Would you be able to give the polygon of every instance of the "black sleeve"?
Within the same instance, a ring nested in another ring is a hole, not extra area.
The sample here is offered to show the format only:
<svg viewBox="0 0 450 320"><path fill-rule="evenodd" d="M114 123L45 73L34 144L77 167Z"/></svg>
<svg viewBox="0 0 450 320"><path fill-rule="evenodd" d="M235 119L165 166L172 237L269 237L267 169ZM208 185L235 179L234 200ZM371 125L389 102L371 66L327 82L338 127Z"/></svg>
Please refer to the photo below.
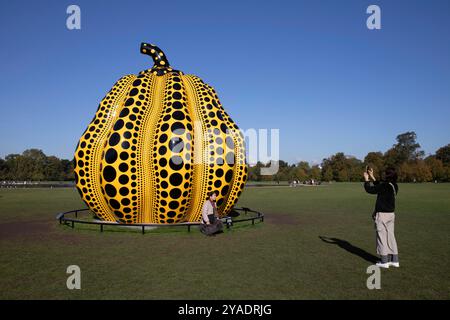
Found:
<svg viewBox="0 0 450 320"><path fill-rule="evenodd" d="M382 184L381 184L377 181L374 182L374 185L371 185L368 181L364 183L364 187L366 192L372 194L377 194L381 192L382 188Z"/></svg>

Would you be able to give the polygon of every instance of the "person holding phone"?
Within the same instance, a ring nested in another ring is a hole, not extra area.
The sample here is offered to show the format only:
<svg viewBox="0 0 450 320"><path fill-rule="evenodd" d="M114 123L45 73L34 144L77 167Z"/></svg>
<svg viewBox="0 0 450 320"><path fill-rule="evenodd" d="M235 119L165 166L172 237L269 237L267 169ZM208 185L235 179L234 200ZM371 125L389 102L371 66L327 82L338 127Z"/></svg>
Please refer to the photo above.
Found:
<svg viewBox="0 0 450 320"><path fill-rule="evenodd" d="M375 222L376 230L376 244L377 252L381 260L376 265L383 268L389 268L390 266L399 267L398 251L396 238L394 233L395 217L395 200L398 192L397 175L395 169L390 167L385 170L384 177L382 182L376 180L372 168L366 166L366 170L363 175L365 180L364 187L366 192L370 194L376 194L377 198L374 212L372 216Z"/></svg>

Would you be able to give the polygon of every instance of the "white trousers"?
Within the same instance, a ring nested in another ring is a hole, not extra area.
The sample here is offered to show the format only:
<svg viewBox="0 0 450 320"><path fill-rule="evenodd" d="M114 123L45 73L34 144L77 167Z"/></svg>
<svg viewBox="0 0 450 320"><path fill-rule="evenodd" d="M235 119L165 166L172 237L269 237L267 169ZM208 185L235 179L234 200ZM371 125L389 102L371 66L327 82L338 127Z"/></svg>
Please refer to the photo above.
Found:
<svg viewBox="0 0 450 320"><path fill-rule="evenodd" d="M398 255L398 251L396 239L394 233L395 213L391 212L378 212L375 217L376 235L376 246L377 252L380 256L393 255Z"/></svg>

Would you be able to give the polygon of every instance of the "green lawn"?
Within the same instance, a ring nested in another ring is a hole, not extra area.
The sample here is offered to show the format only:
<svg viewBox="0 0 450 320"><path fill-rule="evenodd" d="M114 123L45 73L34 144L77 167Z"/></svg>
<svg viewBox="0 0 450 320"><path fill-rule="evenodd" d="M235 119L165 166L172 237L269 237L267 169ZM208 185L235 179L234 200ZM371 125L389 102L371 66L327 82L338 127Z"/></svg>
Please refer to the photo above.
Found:
<svg viewBox="0 0 450 320"><path fill-rule="evenodd" d="M249 223L235 225L232 230L213 238L207 238L194 229L189 233L183 228L158 229L142 235L139 230L107 229L102 233L88 226L72 228L59 225L54 219L55 213L84 207L75 189L0 189L0 227L1 243L0 266L0 299L263 299L450 299L450 184L401 184L397 204L396 232L400 253L401 269L382 270L381 290L367 290L366 285L366 270L375 251L373 223L370 216L376 198L365 193L360 183L335 184L316 187L250 187L245 190L238 204L264 212L266 216L265 222L253 226ZM66 285L66 267L73 264L81 267L82 290L67 290ZM338 239L340 245L323 242L320 236Z"/></svg>

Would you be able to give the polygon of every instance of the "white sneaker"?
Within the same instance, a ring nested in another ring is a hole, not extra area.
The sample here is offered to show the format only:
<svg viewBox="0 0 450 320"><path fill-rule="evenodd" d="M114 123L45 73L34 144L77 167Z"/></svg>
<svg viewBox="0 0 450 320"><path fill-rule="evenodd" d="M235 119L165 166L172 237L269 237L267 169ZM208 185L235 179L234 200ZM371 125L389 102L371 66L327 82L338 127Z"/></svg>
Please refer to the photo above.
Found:
<svg viewBox="0 0 450 320"><path fill-rule="evenodd" d="M376 266L377 266L381 268L387 268L385 269L389 268L390 264L389 262L386 263L378 262L377 261Z"/></svg>
<svg viewBox="0 0 450 320"><path fill-rule="evenodd" d="M393 267L399 268L399 262L389 262L389 265Z"/></svg>

